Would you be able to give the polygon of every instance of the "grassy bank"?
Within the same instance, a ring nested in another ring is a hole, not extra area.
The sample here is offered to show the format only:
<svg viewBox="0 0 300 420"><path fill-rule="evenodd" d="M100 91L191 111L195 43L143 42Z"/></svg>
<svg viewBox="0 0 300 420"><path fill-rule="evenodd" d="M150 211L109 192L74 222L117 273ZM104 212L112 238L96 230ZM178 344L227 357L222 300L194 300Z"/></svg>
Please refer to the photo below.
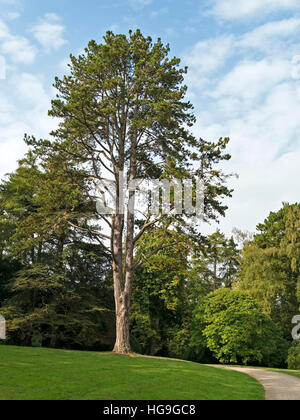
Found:
<svg viewBox="0 0 300 420"><path fill-rule="evenodd" d="M120 399L129 400L224 400L258 400L264 398L264 391L260 384L248 376L235 372L204 366L194 363L166 359L118 356L110 353L82 352L59 350L0 346L0 400L46 400L116 400Z"/></svg>

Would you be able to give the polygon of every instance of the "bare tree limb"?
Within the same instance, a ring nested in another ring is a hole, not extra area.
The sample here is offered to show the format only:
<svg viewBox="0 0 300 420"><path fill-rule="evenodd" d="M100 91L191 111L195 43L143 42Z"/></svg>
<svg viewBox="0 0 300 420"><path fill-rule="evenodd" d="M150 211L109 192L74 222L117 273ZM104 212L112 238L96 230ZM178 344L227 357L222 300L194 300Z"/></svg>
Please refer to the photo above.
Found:
<svg viewBox="0 0 300 420"><path fill-rule="evenodd" d="M158 218L150 222L148 222L149 218L149 216L144 225L140 231L135 237L133 241L134 241L134 244L138 241L147 229L152 226L156 223L163 219L164 215L163 215Z"/></svg>
<svg viewBox="0 0 300 420"><path fill-rule="evenodd" d="M88 228L84 228L77 225L69 221L66 222L71 226L76 229L78 229L82 231L90 233L92 235L104 238L105 239L111 240L111 236L105 235L99 232L93 231Z"/></svg>

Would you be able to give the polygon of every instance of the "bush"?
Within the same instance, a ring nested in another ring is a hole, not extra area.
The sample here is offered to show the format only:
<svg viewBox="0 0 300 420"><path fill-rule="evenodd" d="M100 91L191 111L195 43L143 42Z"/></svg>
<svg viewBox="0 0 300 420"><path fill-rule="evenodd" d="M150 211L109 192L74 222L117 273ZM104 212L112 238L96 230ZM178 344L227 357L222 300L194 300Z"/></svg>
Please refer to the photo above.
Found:
<svg viewBox="0 0 300 420"><path fill-rule="evenodd" d="M291 369L296 370L300 370L300 341L297 341L291 346L289 350L287 362L288 364L288 368Z"/></svg>
<svg viewBox="0 0 300 420"><path fill-rule="evenodd" d="M149 314L143 314L136 305L133 305L131 312L131 319L130 317L131 325L130 331L131 339L130 337L131 343L132 351L136 353L152 355L156 355L158 351L160 351L162 347L161 337L151 324L151 320Z"/></svg>
<svg viewBox="0 0 300 420"><path fill-rule="evenodd" d="M192 348L203 348L205 345L221 363L229 363L249 365L264 365L272 367L284 367L287 356L288 344L284 339L281 332L271 319L264 315L256 302L244 292L237 291L233 291L229 289L220 289L209 295L199 304L194 313L192 325L192 335L191 344Z"/></svg>
<svg viewBox="0 0 300 420"><path fill-rule="evenodd" d="M31 339L31 346L34 347L42 347L43 338L40 332L39 331L35 331Z"/></svg>
<svg viewBox="0 0 300 420"><path fill-rule="evenodd" d="M189 357L189 343L190 339L189 332L187 329L176 330L175 328L173 329L169 329L168 332L167 348L169 357L187 360Z"/></svg>

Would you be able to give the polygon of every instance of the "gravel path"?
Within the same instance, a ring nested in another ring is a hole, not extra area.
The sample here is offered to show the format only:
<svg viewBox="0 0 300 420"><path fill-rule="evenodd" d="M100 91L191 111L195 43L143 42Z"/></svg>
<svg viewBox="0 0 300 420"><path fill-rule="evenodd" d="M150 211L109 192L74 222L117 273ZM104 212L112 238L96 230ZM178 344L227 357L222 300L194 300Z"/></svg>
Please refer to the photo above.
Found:
<svg viewBox="0 0 300 420"><path fill-rule="evenodd" d="M266 400L300 400L300 379L291 375L251 368L244 368L230 367L226 366L225 368L233 370L247 374L253 377L257 380L264 386L266 393Z"/></svg>

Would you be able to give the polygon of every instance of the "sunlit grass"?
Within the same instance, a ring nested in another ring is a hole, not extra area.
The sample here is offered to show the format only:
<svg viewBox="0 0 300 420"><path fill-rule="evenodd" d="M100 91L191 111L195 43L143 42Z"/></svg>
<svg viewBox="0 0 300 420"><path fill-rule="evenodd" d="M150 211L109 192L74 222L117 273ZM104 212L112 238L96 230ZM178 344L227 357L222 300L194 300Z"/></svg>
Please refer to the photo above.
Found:
<svg viewBox="0 0 300 420"><path fill-rule="evenodd" d="M241 373L200 365L195 363L159 358L133 357L120 356L110 353L84 352L5 346L0 346L0 400L7 400L95 400L227 400L259 400L264 398L264 392L262 386L252 378Z"/></svg>

